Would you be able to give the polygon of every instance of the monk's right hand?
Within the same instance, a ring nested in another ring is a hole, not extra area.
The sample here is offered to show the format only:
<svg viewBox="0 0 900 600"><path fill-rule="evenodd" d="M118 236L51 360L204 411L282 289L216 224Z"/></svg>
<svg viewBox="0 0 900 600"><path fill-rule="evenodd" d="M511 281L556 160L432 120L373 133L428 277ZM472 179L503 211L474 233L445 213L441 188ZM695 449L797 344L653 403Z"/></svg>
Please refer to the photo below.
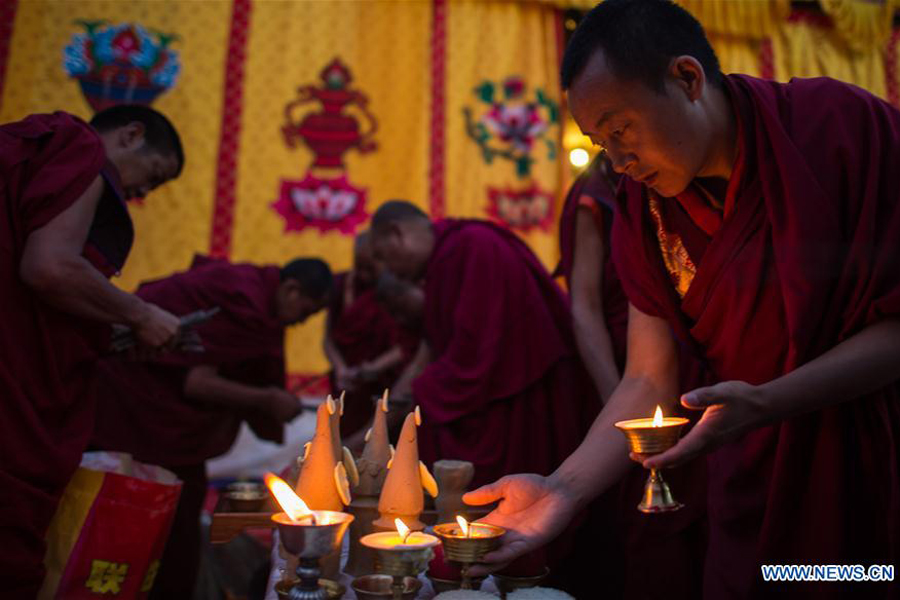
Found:
<svg viewBox="0 0 900 600"><path fill-rule="evenodd" d="M464 495L462 500L469 505L484 505L499 501L498 507L480 522L491 523L508 529L501 548L484 556L482 564L474 565L469 572L472 577L485 576L504 567L515 559L548 543L563 531L577 511L576 503L571 494L551 476L545 477L533 474L505 476L496 482L477 489Z"/></svg>
<svg viewBox="0 0 900 600"><path fill-rule="evenodd" d="M145 309L140 316L132 325L136 338L141 345L155 349L174 344L179 333L180 319L171 313L151 303L145 303Z"/></svg>
<svg viewBox="0 0 900 600"><path fill-rule="evenodd" d="M292 420L301 413L303 409L300 399L293 394L283 389L275 387L272 387L267 389L266 406L267 410L272 416L281 422L288 422Z"/></svg>

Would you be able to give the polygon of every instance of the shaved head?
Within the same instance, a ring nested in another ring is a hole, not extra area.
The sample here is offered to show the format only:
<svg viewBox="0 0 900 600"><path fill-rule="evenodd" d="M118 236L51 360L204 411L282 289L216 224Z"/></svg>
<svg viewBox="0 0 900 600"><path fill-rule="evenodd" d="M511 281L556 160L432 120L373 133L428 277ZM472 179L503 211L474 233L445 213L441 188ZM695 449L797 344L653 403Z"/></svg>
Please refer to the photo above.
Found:
<svg viewBox="0 0 900 600"><path fill-rule="evenodd" d="M325 308L331 294L332 282L332 273L327 263L317 258L298 258L286 264L281 270L281 281L276 296L276 308L279 319L286 325L291 325L304 322L308 317Z"/></svg>
<svg viewBox="0 0 900 600"><path fill-rule="evenodd" d="M391 200L380 206L373 216L371 229L374 257L396 276L415 281L421 277L430 257L434 242L434 236L428 215L413 203L401 200Z"/></svg>
<svg viewBox="0 0 900 600"><path fill-rule="evenodd" d="M719 63L700 23L688 11L669 0L605 0L587 13L573 34L564 54L561 69L561 81L564 89L571 88L594 54L601 52L616 76L624 80L638 80L658 93L665 93L665 80L671 60L685 54L694 57L703 68L707 83L721 87L722 77Z"/></svg>
<svg viewBox="0 0 900 600"><path fill-rule="evenodd" d="M429 220L428 215L418 207L410 202L402 200L391 200L381 205L372 218L372 230L377 233L381 232L388 226L393 223L418 220Z"/></svg>

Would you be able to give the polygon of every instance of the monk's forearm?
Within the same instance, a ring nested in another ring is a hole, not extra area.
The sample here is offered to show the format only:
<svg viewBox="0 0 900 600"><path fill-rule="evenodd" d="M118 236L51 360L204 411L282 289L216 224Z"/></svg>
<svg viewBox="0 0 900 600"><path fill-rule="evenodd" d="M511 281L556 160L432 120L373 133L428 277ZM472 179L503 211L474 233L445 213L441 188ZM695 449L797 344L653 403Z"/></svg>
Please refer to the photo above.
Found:
<svg viewBox="0 0 900 600"><path fill-rule="evenodd" d="M617 421L650 416L658 404L670 413L674 404L676 386L642 377L630 377L626 375L613 393L611 398L595 421L585 439L575 452L550 477L574 498L578 506L582 507L616 483L624 476L632 462L628 456L629 452L625 437L613 426Z"/></svg>
<svg viewBox="0 0 900 600"><path fill-rule="evenodd" d="M45 264L41 266L23 264L22 274L26 284L45 302L64 312L90 320L111 323L124 324L136 328L148 317L149 305L137 296L122 291L111 283L82 256L73 255L61 258L57 257L52 264Z"/></svg>
<svg viewBox="0 0 900 600"><path fill-rule="evenodd" d="M575 335L580 354L604 403L608 401L620 379L620 374L615 362L614 352L604 316L602 291L603 272L606 254L601 231L594 216L589 209L582 206L576 211L576 232L571 281L572 315ZM582 198L592 203L592 198Z"/></svg>
<svg viewBox="0 0 900 600"><path fill-rule="evenodd" d="M401 363L404 357L402 349L398 346L395 346L365 365L366 369L377 372L385 371L394 367Z"/></svg>
<svg viewBox="0 0 900 600"><path fill-rule="evenodd" d="M608 401L620 380L620 374L616 365L611 340L603 317L602 306L599 302L592 302L573 300L572 312L575 337L582 360L590 375L601 398L604 403Z"/></svg>
<svg viewBox="0 0 900 600"><path fill-rule="evenodd" d="M430 358L430 352L427 343L423 341L420 344L415 356L405 368L394 384L394 388L397 393L402 395L411 393L412 382L421 374L428 365Z"/></svg>
<svg viewBox="0 0 900 600"><path fill-rule="evenodd" d="M900 320L887 319L873 324L811 361L783 376L757 387L767 414L775 421L856 398L884 387L900 379Z"/></svg>

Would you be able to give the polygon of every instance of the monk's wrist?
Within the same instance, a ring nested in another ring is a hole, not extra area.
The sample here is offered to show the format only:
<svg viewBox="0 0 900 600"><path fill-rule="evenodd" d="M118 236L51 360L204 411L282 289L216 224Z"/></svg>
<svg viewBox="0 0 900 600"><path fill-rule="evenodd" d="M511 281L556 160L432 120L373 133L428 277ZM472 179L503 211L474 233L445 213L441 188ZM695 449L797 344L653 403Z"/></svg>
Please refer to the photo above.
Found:
<svg viewBox="0 0 900 600"><path fill-rule="evenodd" d="M768 425L791 417L794 413L790 389L786 390L781 377L760 385L753 386L750 401L756 415L754 426L759 427Z"/></svg>
<svg viewBox="0 0 900 600"><path fill-rule="evenodd" d="M147 322L151 318L152 312L149 304L137 296L130 294L131 299L128 303L125 309L124 319L126 324L134 330L140 330Z"/></svg>
<svg viewBox="0 0 900 600"><path fill-rule="evenodd" d="M563 464L553 473L547 477L547 481L552 489L553 489L560 495L568 499L573 505L576 512L580 510L590 502L592 498L590 491L590 485L576 472L567 468L567 464Z"/></svg>

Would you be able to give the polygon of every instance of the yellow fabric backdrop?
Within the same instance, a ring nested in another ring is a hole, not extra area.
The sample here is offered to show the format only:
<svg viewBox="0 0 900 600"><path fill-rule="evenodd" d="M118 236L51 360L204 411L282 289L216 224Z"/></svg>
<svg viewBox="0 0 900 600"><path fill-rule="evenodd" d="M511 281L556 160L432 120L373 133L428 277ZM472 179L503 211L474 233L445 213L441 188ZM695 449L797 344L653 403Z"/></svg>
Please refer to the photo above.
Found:
<svg viewBox="0 0 900 600"><path fill-rule="evenodd" d="M285 105L293 100L300 85L320 85L319 72L337 56L348 66L354 79L350 85L369 97L369 109L378 121L377 150L364 154L351 150L345 154L349 182L368 189L368 211L373 213L378 204L392 198L408 199L427 209L429 140L430 2L289 2L267 1L253 3L245 69L243 125L238 165L237 201L231 259L258 262L282 262L301 255L321 255L336 271L351 267L353 237L333 232L323 233L314 229L284 233L285 221L269 207L278 196L281 179L302 179L315 157L307 148L288 149L281 134ZM321 314L302 326L292 328L289 338L289 370L293 372L323 372L328 366L320 350L325 317ZM320 110L315 102L306 108L306 112Z"/></svg>
<svg viewBox="0 0 900 600"><path fill-rule="evenodd" d="M590 8L589 0L499 1L477 0L333 1L252 0L242 83L243 107L235 173L235 199L230 259L280 263L299 255L320 255L337 271L350 266L352 237L313 229L285 233L284 220L269 206L277 199L282 179L302 180L314 157L306 147L288 148L283 139L284 109L302 85L320 85L319 71L336 56L353 72L352 88L365 94L379 125L374 152L362 154L352 149L344 155L349 182L368 191L368 213L387 198L406 198L428 209L432 200L431 176L436 164L443 172L444 213L448 216L487 217L487 187L519 187L534 182L555 197L554 218L571 173L561 147L553 160L537 144L531 155L535 161L527 178L518 178L513 163L497 158L487 165L478 144L467 134L463 109L468 107L476 118L486 110L474 90L486 81L500 88L507 77L522 76L529 97L540 87L551 102L562 103L558 83L558 8ZM104 20L113 24L132 22L178 37L170 45L179 55L182 70L176 85L153 103L173 119L183 136L188 152L183 176L132 208L138 237L127 267L117 283L130 290L139 282L185 268L194 252L209 252L224 104L223 93L232 19L233 0L19 0L0 104L0 121L12 121L31 113L64 109L89 119L91 112L77 84L62 68L62 52L74 34L84 32L75 20ZM787 0L681 0L705 24L725 71L764 74L760 57L771 56L771 71L777 79L824 74L855 83L885 97L888 92L886 69L895 75L900 49L895 42L888 64L884 47L886 8L861 7L853 0L827 0L823 5L835 21L835 28L822 27L822 19L789 19ZM324 320L319 316L289 335L289 371L311 373L324 371L326 363L320 349ZM443 15L444 81L441 90L443 140L434 137L432 73L441 56L433 55L436 14ZM537 229L523 235L549 268L557 258L555 222L548 231ZM560 145L560 126L551 124L545 136ZM873 32L866 40L847 40L855 32Z"/></svg>
<svg viewBox="0 0 900 600"><path fill-rule="evenodd" d="M123 274L115 283L131 290L140 280L160 277L187 266L194 253L207 251L212 205L211 185L215 178L216 156L222 107L223 49L226 45L231 7L229 2L181 2L173 0L131 1L79 1L19 1L0 109L0 122L17 120L31 113L66 110L88 120L93 113L74 79L69 78L62 66L63 49L70 41L73 34L84 32L75 20L105 20L112 23L133 22L179 37L171 45L179 54L182 66L181 76L173 88L159 97L153 105L174 121L187 144L186 168L180 178L152 194L143 205L131 205L136 231L135 245Z"/></svg>
<svg viewBox="0 0 900 600"><path fill-rule="evenodd" d="M849 49L838 32L833 29L827 29L807 20L800 19L785 23L773 37L776 80L786 80L792 77L828 76L858 85L882 97L886 97L884 56L883 47L871 47L857 51Z"/></svg>
<svg viewBox="0 0 900 600"><path fill-rule="evenodd" d="M446 182L447 216L484 218L488 199L487 187L520 189L531 180L555 196L553 223L548 232L535 228L520 234L551 270L558 259L556 218L563 189L559 125L550 125L547 131L556 144L556 158L550 160L545 146L535 142L531 155L534 161L529 178L518 179L513 162L495 158L491 164L485 164L478 144L467 135L463 108L469 108L476 120L486 107L479 103L473 90L487 80L498 86L509 76L523 76L527 96L531 97L536 88L542 89L558 105L560 101L558 66L559 57L556 13L552 8L536 3L455 1L448 4L447 28L446 103ZM499 88L495 95L502 100L502 93Z"/></svg>
<svg viewBox="0 0 900 600"><path fill-rule="evenodd" d="M703 25L707 31L722 35L753 37L763 37L780 26L790 12L790 0L675 0L691 12Z"/></svg>

